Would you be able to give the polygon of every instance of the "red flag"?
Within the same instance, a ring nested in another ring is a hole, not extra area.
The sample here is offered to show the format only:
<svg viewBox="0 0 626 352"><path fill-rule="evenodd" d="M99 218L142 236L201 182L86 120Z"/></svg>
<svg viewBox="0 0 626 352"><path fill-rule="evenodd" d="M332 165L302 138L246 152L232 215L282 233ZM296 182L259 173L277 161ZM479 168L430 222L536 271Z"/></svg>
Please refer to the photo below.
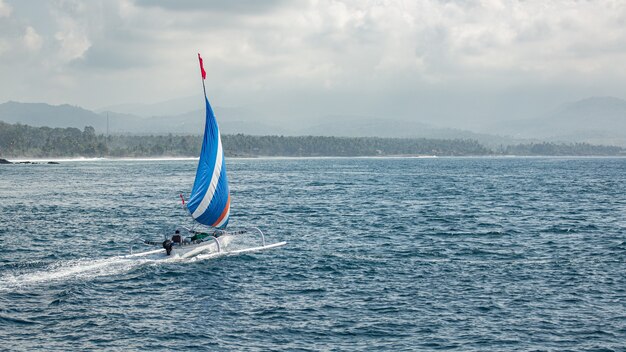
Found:
<svg viewBox="0 0 626 352"><path fill-rule="evenodd" d="M203 60L198 52L198 57L201 70L202 78L205 79L206 79L206 71L204 69L203 64Z"/></svg>

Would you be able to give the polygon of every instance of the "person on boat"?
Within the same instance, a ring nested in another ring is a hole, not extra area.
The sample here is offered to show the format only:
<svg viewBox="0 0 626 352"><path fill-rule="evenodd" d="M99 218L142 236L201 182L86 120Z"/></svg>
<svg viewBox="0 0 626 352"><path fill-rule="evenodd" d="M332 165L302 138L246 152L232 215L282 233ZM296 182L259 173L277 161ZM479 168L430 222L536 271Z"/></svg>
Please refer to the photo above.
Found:
<svg viewBox="0 0 626 352"><path fill-rule="evenodd" d="M169 256L171 253L172 249L174 245L181 245L183 242L183 238L178 229L177 229L171 239L166 239L162 244L163 248L166 250L166 254Z"/></svg>
<svg viewBox="0 0 626 352"><path fill-rule="evenodd" d="M175 230L175 234L172 236L171 241L175 243L181 244L183 241L183 237L180 233L180 230L176 229L178 230Z"/></svg>
<svg viewBox="0 0 626 352"><path fill-rule="evenodd" d="M176 230L174 235L173 235L171 239L167 239L166 241L168 241L172 243L176 243L180 244L181 243L185 240L180 234L180 230ZM143 240L144 243L150 245L158 245L164 243L164 242L153 241L147 240Z"/></svg>

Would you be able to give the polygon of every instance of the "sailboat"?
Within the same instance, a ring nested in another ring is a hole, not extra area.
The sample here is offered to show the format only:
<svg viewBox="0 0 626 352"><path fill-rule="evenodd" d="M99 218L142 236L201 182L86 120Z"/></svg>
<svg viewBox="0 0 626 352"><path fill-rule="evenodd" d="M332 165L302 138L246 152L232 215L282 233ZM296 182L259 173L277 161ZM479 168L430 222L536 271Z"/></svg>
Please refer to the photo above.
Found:
<svg viewBox="0 0 626 352"><path fill-rule="evenodd" d="M207 97L205 85L206 73L201 55L198 53L205 103L205 123L204 136L194 183L188 200L186 202L182 194L180 196L183 206L192 218L194 223L191 227L183 227L190 236L185 237L179 230L169 239L165 239L162 243L147 241L143 242L150 244L161 244L163 249L149 252L139 253L132 256L165 252L167 256L186 258L208 253L219 254L230 254L262 250L281 246L287 243L283 242L266 244L263 232L255 227L232 231L225 230L229 222L231 198L221 137L215 115ZM235 236L241 235L248 232L258 233L261 240L261 246L245 248L227 252L226 247Z"/></svg>

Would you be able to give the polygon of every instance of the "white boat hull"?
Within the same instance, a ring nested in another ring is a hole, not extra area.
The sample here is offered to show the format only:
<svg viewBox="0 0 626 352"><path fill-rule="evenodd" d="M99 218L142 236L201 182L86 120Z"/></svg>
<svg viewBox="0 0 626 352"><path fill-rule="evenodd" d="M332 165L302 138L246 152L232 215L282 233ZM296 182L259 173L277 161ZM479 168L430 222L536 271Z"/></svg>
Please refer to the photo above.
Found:
<svg viewBox="0 0 626 352"><path fill-rule="evenodd" d="M185 258L189 258L204 253L210 253L214 252L217 253L224 250L224 249L232 240L232 235L224 235L215 239L197 244L181 245L183 246L177 245L172 246L172 251L168 257L164 248L144 252L136 253L125 256L126 257L156 257Z"/></svg>
<svg viewBox="0 0 626 352"><path fill-rule="evenodd" d="M228 250L227 246L230 244L236 234L232 233L226 233L216 238L198 244L182 245L184 246L174 245L169 256L166 253L165 249L158 249L124 256L126 259L130 257L152 259L180 259L191 258L192 260L199 259L205 259L228 255L233 255L264 250L279 247L286 245L286 242L281 242L270 244L266 244L262 231L257 228L249 228L249 230L253 230L259 234L261 238L261 246L243 248L243 249Z"/></svg>
<svg viewBox="0 0 626 352"><path fill-rule="evenodd" d="M223 250L230 243L232 239L232 235L225 235L217 238L213 240L203 242L198 244L194 244L179 246L173 246L172 251L170 255L175 257L186 258L192 257L206 252L219 252Z"/></svg>

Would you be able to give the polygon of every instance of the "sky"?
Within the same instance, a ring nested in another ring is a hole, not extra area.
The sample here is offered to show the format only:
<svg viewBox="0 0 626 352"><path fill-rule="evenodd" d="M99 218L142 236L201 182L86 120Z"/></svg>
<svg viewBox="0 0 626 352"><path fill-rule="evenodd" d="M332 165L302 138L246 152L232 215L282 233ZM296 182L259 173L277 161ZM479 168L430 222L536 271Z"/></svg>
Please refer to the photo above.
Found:
<svg viewBox="0 0 626 352"><path fill-rule="evenodd" d="M0 0L0 102L12 101L78 105L90 109L132 103L146 104L202 94L197 57L201 52L207 73L207 93L215 106L258 108L260 115L292 121L328 118L363 117L411 120L462 128L503 120L535 117L564 103L592 96L626 97L626 0L554 0L548 1L476 0L352 1L318 0L305 1L128 0L54 1Z"/></svg>

